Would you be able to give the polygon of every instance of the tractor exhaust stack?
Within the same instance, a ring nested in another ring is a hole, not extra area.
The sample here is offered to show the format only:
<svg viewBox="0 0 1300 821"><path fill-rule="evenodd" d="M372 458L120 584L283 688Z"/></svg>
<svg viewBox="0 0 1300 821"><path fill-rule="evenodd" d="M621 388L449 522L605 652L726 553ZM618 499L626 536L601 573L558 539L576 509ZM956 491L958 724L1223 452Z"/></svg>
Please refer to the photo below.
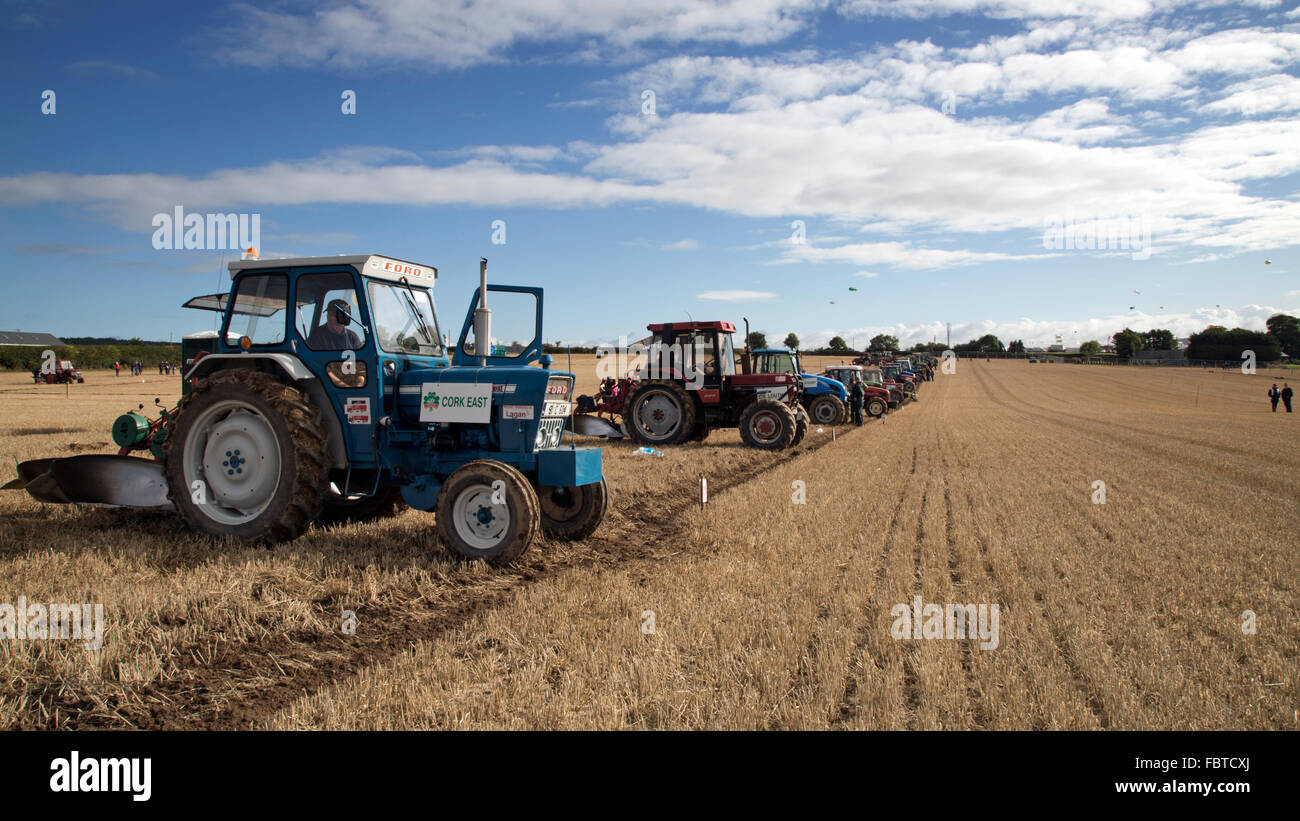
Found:
<svg viewBox="0 0 1300 821"><path fill-rule="evenodd" d="M485 367L487 357L491 355L490 337L491 329L491 312L486 303L487 279L486 281L487 258L480 258L480 303L474 314L474 329L476 341L475 354L478 358L480 367Z"/></svg>
<svg viewBox="0 0 1300 821"><path fill-rule="evenodd" d="M750 330L749 323L747 318L743 318L745 325L745 331L744 346L741 359L742 373L747 375L751 373L752 367L750 340Z"/></svg>

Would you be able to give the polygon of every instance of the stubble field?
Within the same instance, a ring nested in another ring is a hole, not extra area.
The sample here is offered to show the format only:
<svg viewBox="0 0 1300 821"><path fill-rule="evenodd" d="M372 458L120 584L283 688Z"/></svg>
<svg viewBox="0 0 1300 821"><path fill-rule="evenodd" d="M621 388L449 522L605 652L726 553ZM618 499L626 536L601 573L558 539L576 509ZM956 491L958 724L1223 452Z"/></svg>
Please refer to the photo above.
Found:
<svg viewBox="0 0 1300 821"><path fill-rule="evenodd" d="M101 651L69 641L0 641L0 728L735 728L842 729L1300 728L1300 564L1300 415L1268 412L1266 377L1216 372L964 361L922 388L920 401L858 429L813 429L801 447L777 455L750 450L729 430L654 458L618 442L604 451L613 498L606 524L585 543L541 541L516 565L503 569L453 563L435 541L432 514L409 511L381 523L312 529L303 539L268 550L218 542L185 531L172 515L38 504L18 490L0 493L0 601L103 602L109 631ZM7 412L0 429L0 460L112 451L108 429L116 415L158 395L174 401L180 380L91 374L81 386L34 386L20 374L0 376ZM892 608L923 603L998 605L997 648L980 650L980 640L894 638ZM581 392L595 387L594 358L574 356ZM339 630L342 610L356 612L356 635ZM710 504L699 506L700 476L710 479Z"/></svg>

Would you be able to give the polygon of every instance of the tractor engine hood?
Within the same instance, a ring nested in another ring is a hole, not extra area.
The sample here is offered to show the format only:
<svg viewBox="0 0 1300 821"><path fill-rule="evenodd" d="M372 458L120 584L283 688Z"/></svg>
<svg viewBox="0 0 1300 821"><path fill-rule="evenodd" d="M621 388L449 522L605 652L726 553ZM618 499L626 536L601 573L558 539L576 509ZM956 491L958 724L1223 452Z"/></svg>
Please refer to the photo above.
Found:
<svg viewBox="0 0 1300 821"><path fill-rule="evenodd" d="M845 385L840 381L827 377L807 373L801 374L804 388L806 393L818 392L818 389L832 392L843 401L847 401L848 395Z"/></svg>
<svg viewBox="0 0 1300 821"><path fill-rule="evenodd" d="M570 414L574 379L573 374L530 367L487 367L432 368L411 368L398 376L398 412L403 421L414 423L455 423L486 424L503 418L536 423L542 417L566 417Z"/></svg>

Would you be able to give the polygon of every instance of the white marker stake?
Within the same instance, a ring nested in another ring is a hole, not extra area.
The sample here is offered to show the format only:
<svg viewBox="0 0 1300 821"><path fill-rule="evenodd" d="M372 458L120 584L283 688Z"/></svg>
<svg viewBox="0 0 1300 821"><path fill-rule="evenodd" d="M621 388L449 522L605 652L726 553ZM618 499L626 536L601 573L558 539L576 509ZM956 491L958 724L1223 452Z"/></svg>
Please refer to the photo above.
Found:
<svg viewBox="0 0 1300 821"><path fill-rule="evenodd" d="M707 478L701 477L701 503L702 507L707 504L708 496Z"/></svg>

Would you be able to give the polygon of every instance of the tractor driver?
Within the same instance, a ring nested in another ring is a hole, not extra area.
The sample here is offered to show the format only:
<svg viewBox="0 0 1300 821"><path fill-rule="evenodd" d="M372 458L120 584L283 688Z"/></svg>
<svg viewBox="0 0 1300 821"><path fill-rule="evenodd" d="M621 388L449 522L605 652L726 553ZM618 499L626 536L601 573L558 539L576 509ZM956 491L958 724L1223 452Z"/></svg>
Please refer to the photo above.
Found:
<svg viewBox="0 0 1300 821"><path fill-rule="evenodd" d="M333 299L327 307L327 324L317 326L307 340L308 346L315 350L350 350L359 348L363 345L357 334L347 326L353 321L348 301L342 299Z"/></svg>

